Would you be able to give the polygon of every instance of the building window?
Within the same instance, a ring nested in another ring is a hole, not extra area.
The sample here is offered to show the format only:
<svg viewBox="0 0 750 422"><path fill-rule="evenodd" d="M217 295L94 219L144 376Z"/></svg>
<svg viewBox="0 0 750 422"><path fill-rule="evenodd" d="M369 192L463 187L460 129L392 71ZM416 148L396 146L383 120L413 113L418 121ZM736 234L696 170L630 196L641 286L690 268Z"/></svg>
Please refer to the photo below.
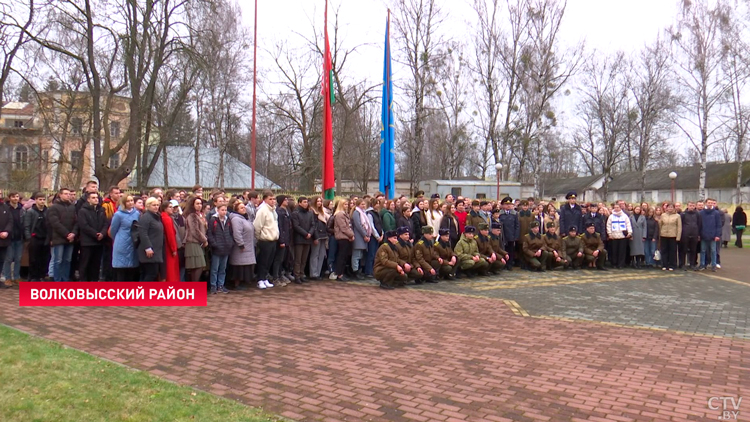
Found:
<svg viewBox="0 0 750 422"><path fill-rule="evenodd" d="M484 193L477 193L476 198L479 199L486 199L486 194Z"/></svg>
<svg viewBox="0 0 750 422"><path fill-rule="evenodd" d="M83 156L82 151L71 151L70 156L71 171L75 171L81 169L82 167Z"/></svg>
<svg viewBox="0 0 750 422"><path fill-rule="evenodd" d="M15 120L14 123L14 127L17 128L23 128L24 126L24 122L21 120Z"/></svg>
<svg viewBox="0 0 750 422"><path fill-rule="evenodd" d="M109 167L113 169L119 167L120 165L120 155L118 154L113 154L109 159Z"/></svg>
<svg viewBox="0 0 750 422"><path fill-rule="evenodd" d="M120 123L118 122L111 122L109 123L110 131L110 137L113 138L119 138L120 134Z"/></svg>
<svg viewBox="0 0 750 422"><path fill-rule="evenodd" d="M14 170L20 170L24 171L28 169L29 163L29 149L25 146L16 146L14 153L14 160L13 164Z"/></svg>
<svg viewBox="0 0 750 422"><path fill-rule="evenodd" d="M452 187L451 190L451 194L456 198L459 196L461 196L461 188L457 187Z"/></svg>
<svg viewBox="0 0 750 422"><path fill-rule="evenodd" d="M81 118L72 118L71 121L71 133L75 135L82 135L82 125L83 123Z"/></svg>

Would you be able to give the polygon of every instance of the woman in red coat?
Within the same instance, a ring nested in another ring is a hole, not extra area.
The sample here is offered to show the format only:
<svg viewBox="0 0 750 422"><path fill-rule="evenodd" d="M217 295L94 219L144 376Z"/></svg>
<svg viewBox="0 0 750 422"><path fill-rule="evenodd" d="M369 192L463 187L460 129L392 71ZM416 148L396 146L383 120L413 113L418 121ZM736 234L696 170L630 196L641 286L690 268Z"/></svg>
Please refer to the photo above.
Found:
<svg viewBox="0 0 750 422"><path fill-rule="evenodd" d="M161 279L171 283L180 281L179 264L179 260L177 252L178 248L176 236L176 230L174 221L172 217L174 210L173 204L169 201L163 201L160 206L161 216L162 222L164 226L164 237L165 241L164 254L165 256L162 274Z"/></svg>

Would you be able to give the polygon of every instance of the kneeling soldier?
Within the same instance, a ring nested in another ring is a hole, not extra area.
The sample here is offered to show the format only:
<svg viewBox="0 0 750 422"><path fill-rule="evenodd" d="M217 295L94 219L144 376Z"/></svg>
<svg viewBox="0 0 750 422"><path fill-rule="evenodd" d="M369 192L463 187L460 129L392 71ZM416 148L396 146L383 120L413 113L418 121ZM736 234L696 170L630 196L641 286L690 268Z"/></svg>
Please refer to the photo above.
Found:
<svg viewBox="0 0 750 422"><path fill-rule="evenodd" d="M461 270L469 275L478 274L485 277L489 268L489 263L480 256L477 243L474 237L476 230L475 226L466 226L464 232L456 246L455 253L457 254Z"/></svg>
<svg viewBox="0 0 750 422"><path fill-rule="evenodd" d="M415 280L415 284L422 284L422 278L424 274L423 270L415 263L413 247L410 241L410 231L408 227L404 226L397 229L398 239L397 249L400 261L399 264L403 267L408 278Z"/></svg>
<svg viewBox="0 0 750 422"><path fill-rule="evenodd" d="M407 279L404 268L400 264L397 250L398 236L396 230L390 230L385 233L386 241L377 250L374 266L374 276L380 283L380 287L384 289L392 289L396 287L403 286Z"/></svg>
<svg viewBox="0 0 750 422"><path fill-rule="evenodd" d="M450 229L440 229L438 242L433 246L438 255L442 259L442 263L440 267L440 275L447 280L455 280L455 273L457 265L457 258L453 251L450 240Z"/></svg>
<svg viewBox="0 0 750 422"><path fill-rule="evenodd" d="M538 221L532 221L529 226L529 233L524 236L522 246L523 253L531 269L538 271L545 271L546 262L549 258L549 253L543 250L544 245L541 234L539 232L540 229Z"/></svg>
<svg viewBox="0 0 750 422"><path fill-rule="evenodd" d="M562 257L562 243L556 232L556 226L554 222L548 222L546 225L547 231L543 239L544 246L542 249L550 254L546 267L548 271L554 268L559 268L567 266L566 262Z"/></svg>
<svg viewBox="0 0 750 422"><path fill-rule="evenodd" d="M503 249L504 241L502 234L502 224L498 222L493 222L491 225L490 244L494 253L497 257L504 267L509 259L509 253Z"/></svg>
<svg viewBox="0 0 750 422"><path fill-rule="evenodd" d="M584 258L584 245L580 235L578 237L576 226L571 226L568 231L568 235L562 239L562 246L561 255L568 268L576 269L580 269Z"/></svg>
<svg viewBox="0 0 750 422"><path fill-rule="evenodd" d="M489 272L492 274L499 274L501 269L505 266L505 261L495 253L492 247L489 236L489 226L485 223L479 223L479 234L476 239L481 258L484 258L489 264Z"/></svg>
<svg viewBox="0 0 750 422"><path fill-rule="evenodd" d="M607 258L607 252L604 246L599 233L596 233L595 222L589 222L586 226L586 232L582 239L584 246L584 253L586 262L589 263L595 262L596 268L599 270L606 271L604 264Z"/></svg>
<svg viewBox="0 0 750 422"><path fill-rule="evenodd" d="M442 261L434 247L433 232L433 226L424 226L422 229L422 239L419 240L414 247L415 261L424 272L424 281L430 283L438 283L437 277Z"/></svg>

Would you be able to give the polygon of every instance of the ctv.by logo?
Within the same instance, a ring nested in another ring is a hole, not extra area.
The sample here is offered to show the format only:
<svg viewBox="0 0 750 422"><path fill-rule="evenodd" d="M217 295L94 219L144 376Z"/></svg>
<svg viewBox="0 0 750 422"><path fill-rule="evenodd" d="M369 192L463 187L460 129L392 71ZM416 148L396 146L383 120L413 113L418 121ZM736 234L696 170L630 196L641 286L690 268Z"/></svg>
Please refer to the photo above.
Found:
<svg viewBox="0 0 750 422"><path fill-rule="evenodd" d="M740 406L742 401L742 397L737 398L733 397L712 397L708 399L708 407L712 410L721 410L721 415L717 418L720 420L738 420Z"/></svg>

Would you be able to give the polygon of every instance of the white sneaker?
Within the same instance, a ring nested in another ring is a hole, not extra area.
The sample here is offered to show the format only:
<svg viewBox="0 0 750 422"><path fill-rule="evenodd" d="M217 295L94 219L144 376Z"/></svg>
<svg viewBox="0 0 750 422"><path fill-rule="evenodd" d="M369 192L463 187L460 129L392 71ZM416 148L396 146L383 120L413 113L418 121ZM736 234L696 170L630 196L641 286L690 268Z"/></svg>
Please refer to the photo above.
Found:
<svg viewBox="0 0 750 422"><path fill-rule="evenodd" d="M5 282L6 280L4 276L0 275L0 282Z"/></svg>
<svg viewBox="0 0 750 422"><path fill-rule="evenodd" d="M329 280L335 280L337 279L337 275L333 272L331 272L329 276Z"/></svg>
<svg viewBox="0 0 750 422"><path fill-rule="evenodd" d="M259 280L257 284L259 289L266 289L266 284L265 286L264 280Z"/></svg>
<svg viewBox="0 0 750 422"><path fill-rule="evenodd" d="M266 288L271 288L275 286L272 284L267 280L263 280L265 287Z"/></svg>
<svg viewBox="0 0 750 422"><path fill-rule="evenodd" d="M716 267L717 269L721 269L721 265L719 264L717 264Z"/></svg>

